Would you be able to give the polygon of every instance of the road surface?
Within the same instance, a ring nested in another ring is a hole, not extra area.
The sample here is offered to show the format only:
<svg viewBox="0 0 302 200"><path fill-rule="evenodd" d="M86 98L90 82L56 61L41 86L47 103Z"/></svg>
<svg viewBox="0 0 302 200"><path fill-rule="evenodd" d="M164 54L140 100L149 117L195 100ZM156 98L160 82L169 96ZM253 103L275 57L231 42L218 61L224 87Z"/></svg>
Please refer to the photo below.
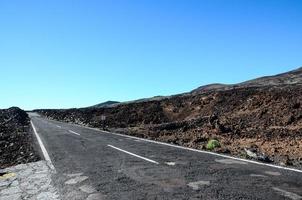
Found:
<svg viewBox="0 0 302 200"><path fill-rule="evenodd" d="M57 172L52 179L60 192L63 199L115 199L119 200L128 199L226 199L260 199L267 200L290 199L295 200L302 199L302 173L263 165L256 164L205 153L188 150L120 135L100 131L65 123L45 119L31 114L32 122Z"/></svg>

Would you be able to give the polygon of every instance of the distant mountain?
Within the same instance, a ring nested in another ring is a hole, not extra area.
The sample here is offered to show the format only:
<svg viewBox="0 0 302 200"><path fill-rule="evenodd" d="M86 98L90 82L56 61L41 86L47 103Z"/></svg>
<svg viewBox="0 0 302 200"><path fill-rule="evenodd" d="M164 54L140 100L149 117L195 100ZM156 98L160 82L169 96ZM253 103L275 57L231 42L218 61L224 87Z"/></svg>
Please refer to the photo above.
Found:
<svg viewBox="0 0 302 200"><path fill-rule="evenodd" d="M115 106L128 104L137 103L153 101L159 101L163 99L168 98L168 96L156 96L154 97L148 98L144 98L131 101L120 102L116 101L108 101L88 107L89 108L94 108L115 107Z"/></svg>
<svg viewBox="0 0 302 200"><path fill-rule="evenodd" d="M97 108L110 107L114 105L114 104L118 104L121 102L115 101L105 101L107 102L100 103L90 107L93 108Z"/></svg>
<svg viewBox="0 0 302 200"><path fill-rule="evenodd" d="M258 87L269 86L278 86L292 84L302 84L302 67L285 73L271 76L266 76L247 81L241 83L235 84L225 84L217 83L201 86L196 89L192 90L191 92L173 95L167 96L157 96L149 98L137 99L137 100L122 102L112 101L108 101L89 107L92 108L115 107L115 106L136 103L148 102L153 101L159 101L172 98L181 96L185 96L203 93L213 91L223 91L238 88Z"/></svg>
<svg viewBox="0 0 302 200"><path fill-rule="evenodd" d="M237 88L258 87L267 86L277 86L291 84L302 84L302 67L298 68L298 69L284 73L272 76L267 76L251 80L236 84L219 84L219 83L202 86L190 92L192 94L202 93L210 91L220 91L232 89Z"/></svg>
<svg viewBox="0 0 302 200"><path fill-rule="evenodd" d="M139 103L144 102L155 101L159 101L163 99L170 97L168 96L155 96L153 97L145 98L129 101L127 101L119 103L120 104L124 104Z"/></svg>

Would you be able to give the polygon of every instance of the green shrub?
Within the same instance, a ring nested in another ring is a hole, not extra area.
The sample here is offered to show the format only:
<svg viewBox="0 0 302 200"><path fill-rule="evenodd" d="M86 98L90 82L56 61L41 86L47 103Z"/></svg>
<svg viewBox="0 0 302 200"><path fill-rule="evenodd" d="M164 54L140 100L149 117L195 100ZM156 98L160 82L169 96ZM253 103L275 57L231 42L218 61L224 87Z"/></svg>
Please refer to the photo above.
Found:
<svg viewBox="0 0 302 200"><path fill-rule="evenodd" d="M218 140L212 139L210 140L209 140L206 146L207 151L208 150L212 150L218 147L220 147L220 144Z"/></svg>

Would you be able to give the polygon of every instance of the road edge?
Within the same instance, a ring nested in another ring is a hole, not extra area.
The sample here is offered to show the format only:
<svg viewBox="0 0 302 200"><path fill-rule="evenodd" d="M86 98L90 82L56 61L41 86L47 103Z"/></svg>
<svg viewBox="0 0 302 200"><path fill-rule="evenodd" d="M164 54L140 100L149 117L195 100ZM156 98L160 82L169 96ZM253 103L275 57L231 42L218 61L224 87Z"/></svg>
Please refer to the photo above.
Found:
<svg viewBox="0 0 302 200"><path fill-rule="evenodd" d="M159 144L176 148L181 149L187 150L195 152L203 153L204 154L208 154L225 158L230 159L241 161L258 165L266 166L274 168L279 169L296 172L301 173L302 173L302 170L297 169L293 168L285 167L273 164L264 163L252 160L245 159L227 155L217 153L208 151L200 150L182 146L157 141L128 135L124 134L116 133L98 129L99 128L95 128L77 124L72 123L68 123L66 124L71 124L76 126L88 129L97 131L101 133L106 133L130 138L148 142L152 143ZM45 119L61 123L67 123L55 120L44 118Z"/></svg>
<svg viewBox="0 0 302 200"><path fill-rule="evenodd" d="M56 172L56 170L54 166L46 149L37 131L35 126L34 125L34 124L31 119L30 122L33 129L34 133L40 147L43 154L45 160L48 166L52 171Z"/></svg>

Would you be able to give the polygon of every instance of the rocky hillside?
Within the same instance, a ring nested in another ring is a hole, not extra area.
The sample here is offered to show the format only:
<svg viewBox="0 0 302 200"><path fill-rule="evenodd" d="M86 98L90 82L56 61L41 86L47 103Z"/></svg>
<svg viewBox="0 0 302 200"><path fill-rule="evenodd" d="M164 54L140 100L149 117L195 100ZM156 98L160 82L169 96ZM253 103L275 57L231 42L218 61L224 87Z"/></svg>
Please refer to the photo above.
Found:
<svg viewBox="0 0 302 200"><path fill-rule="evenodd" d="M39 160L39 158L33 148L33 139L30 133L30 123L29 118L26 112L16 107L12 107L12 108L0 110L0 168L5 168L17 164L31 162Z"/></svg>
<svg viewBox="0 0 302 200"><path fill-rule="evenodd" d="M288 73L275 76L261 78L243 83L226 89L219 89L220 85L215 85L209 89L203 89L182 95L177 95L167 98L123 104L110 108L73 109L69 110L38 110L42 115L53 119L96 127L102 127L104 123L107 128L124 133L200 149L205 149L209 139L217 139L221 146L214 151L260 160L267 162L273 162L284 165L293 165L300 168L302 164L302 79L302 68ZM101 115L107 115L105 123L101 121Z"/></svg>
<svg viewBox="0 0 302 200"><path fill-rule="evenodd" d="M298 69L288 72L272 76L268 76L255 79L247 81L242 83L236 84L229 84L231 85L223 84L212 84L204 86L202 86L190 92L194 94L210 91L228 90L236 88L260 87L271 86L277 86L293 84L302 83L302 67L298 68Z"/></svg>
<svg viewBox="0 0 302 200"><path fill-rule="evenodd" d="M118 104L121 102L115 101L105 101L107 102L100 103L90 107L91 108L97 108L110 107L115 106L113 105Z"/></svg>

